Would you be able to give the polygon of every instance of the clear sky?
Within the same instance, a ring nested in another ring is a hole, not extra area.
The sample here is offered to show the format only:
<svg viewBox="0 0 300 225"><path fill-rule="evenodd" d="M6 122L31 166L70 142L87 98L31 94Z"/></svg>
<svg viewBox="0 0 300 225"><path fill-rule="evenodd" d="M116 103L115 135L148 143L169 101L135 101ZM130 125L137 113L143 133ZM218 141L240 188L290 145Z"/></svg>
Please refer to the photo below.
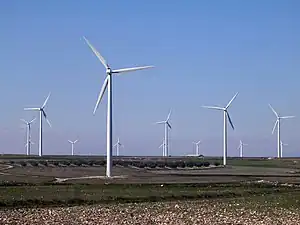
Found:
<svg viewBox="0 0 300 225"><path fill-rule="evenodd" d="M99 92L105 76L104 68L81 39L84 34L102 54L113 68L118 68L142 65L156 65L154 69L126 74L114 77L114 126L114 143L118 136L125 147L120 154L133 155L160 155L159 146L163 137L163 126L153 123L165 119L170 108L174 109L170 120L173 127L170 133L170 153L174 155L191 154L193 150L192 141L203 140L200 151L205 155L222 155L222 113L205 109L200 105L225 105L236 92L241 92L229 110L236 128L233 132L229 128L229 156L238 156L237 146L240 138L249 145L245 148L245 156L276 156L276 135L270 135L276 118L268 107L269 102L282 115L295 115L299 118L282 121L282 140L289 144L284 150L284 154L290 156L299 156L300 94L300 2L296 0L266 0L240 1L236 0L144 1L133 0L123 1L69 1L12 0L0 2L0 65L1 87L0 103L2 107L0 129L1 153L25 153L25 131L22 127L20 118L30 119L38 113L22 111L24 107L41 106L49 91L53 92L45 109L54 128L44 127L44 154L69 154L71 145L66 140L79 138L74 150L81 154L105 154L106 138L106 96L94 117L92 113ZM37 154L38 132L38 122L33 127L32 139L36 143L33 147L33 152Z"/></svg>

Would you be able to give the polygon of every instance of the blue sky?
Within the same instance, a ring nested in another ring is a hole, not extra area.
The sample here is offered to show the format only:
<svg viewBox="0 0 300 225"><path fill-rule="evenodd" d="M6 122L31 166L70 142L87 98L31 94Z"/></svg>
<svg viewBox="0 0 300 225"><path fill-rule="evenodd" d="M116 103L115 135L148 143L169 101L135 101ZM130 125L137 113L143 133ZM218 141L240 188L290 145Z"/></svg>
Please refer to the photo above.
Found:
<svg viewBox="0 0 300 225"><path fill-rule="evenodd" d="M225 105L236 92L241 92L229 110L236 128L235 131L229 130L229 156L238 156L237 146L240 138L249 144L244 151L247 156L271 156L276 154L276 135L270 135L275 119L267 104L271 103L276 110L284 115L297 115L296 119L283 121L282 126L282 140L290 145L285 147L285 155L298 157L300 108L298 104L300 73L300 26L299 1L260 0L246 1L231 0L197 1L139 1L135 0L121 1L52 1L44 2L32 1L4 1L0 3L0 63L1 88L0 102L2 107L0 129L1 152L24 153L25 130L21 129L20 118L30 119L38 114L23 111L23 107L40 106L50 90L52 92L46 110L53 125L51 130L45 123L44 136L44 154L69 154L71 146L66 139L80 139L74 150L81 154L104 154L106 143L106 96L94 117L92 113L98 94L105 76L104 68L80 38L85 35L102 54L113 68L118 68L142 65L156 65L155 69L117 76L114 80L114 141L119 136L124 145L123 154L132 155L160 155L159 145L163 137L163 127L152 123L166 118L170 108L174 109L171 118L173 128L170 133L170 151L172 155L190 154L194 150L191 142L200 139L204 141L200 149L204 155L222 155L222 113L203 109L200 105ZM38 144L38 123L34 123L32 137ZM37 143L33 148L33 152L37 154Z"/></svg>

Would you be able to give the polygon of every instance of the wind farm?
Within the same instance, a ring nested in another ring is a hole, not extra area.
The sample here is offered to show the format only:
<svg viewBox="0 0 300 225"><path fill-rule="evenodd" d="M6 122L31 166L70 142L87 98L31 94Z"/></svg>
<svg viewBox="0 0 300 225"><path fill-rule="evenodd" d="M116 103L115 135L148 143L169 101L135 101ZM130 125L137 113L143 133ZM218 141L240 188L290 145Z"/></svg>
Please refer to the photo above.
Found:
<svg viewBox="0 0 300 225"><path fill-rule="evenodd" d="M298 105L299 88L300 30L299 3L274 2L270 11L270 4L253 2L242 3L178 2L174 4L146 2L127 3L95 2L73 4L50 2L46 6L41 3L8 2L3 3L0 71L2 76L0 101L2 106L0 128L0 224L84 224L88 225L101 224L113 225L132 224L196 224L211 225L230 224L234 225L273 224L300 225L300 163L298 130L300 109Z"/></svg>

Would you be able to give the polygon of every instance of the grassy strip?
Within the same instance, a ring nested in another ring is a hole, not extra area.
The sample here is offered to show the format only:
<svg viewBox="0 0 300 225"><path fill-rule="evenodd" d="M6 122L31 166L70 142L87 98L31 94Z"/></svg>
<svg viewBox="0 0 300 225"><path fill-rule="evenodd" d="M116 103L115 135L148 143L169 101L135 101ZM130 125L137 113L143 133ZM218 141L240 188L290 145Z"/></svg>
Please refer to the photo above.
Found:
<svg viewBox="0 0 300 225"><path fill-rule="evenodd" d="M267 185L214 185L200 186L197 184L163 185L165 186L146 184L127 184L123 185L113 184L108 185L60 185L38 186L22 186L0 187L0 207L30 207L53 206L66 206L87 204L112 203L138 202L168 201L172 200L205 199L242 197L292 192L300 191L300 189L295 189L287 187L275 187Z"/></svg>

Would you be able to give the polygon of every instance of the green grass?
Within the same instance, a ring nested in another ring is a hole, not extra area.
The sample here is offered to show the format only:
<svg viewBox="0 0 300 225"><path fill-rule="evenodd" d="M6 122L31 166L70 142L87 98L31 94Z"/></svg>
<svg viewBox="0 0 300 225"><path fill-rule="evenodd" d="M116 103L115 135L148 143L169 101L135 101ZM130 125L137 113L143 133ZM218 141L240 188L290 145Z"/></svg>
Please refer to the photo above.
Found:
<svg viewBox="0 0 300 225"><path fill-rule="evenodd" d="M88 204L118 202L146 202L172 200L224 198L256 196L285 193L292 193L299 192L298 196L300 200L300 189L285 187L275 187L270 185L254 184L249 185L243 184L218 184L213 185L205 184L175 184L162 186L151 184L114 184L92 185L45 185L23 186L4 186L0 187L0 207L22 207L48 206L69 205Z"/></svg>

